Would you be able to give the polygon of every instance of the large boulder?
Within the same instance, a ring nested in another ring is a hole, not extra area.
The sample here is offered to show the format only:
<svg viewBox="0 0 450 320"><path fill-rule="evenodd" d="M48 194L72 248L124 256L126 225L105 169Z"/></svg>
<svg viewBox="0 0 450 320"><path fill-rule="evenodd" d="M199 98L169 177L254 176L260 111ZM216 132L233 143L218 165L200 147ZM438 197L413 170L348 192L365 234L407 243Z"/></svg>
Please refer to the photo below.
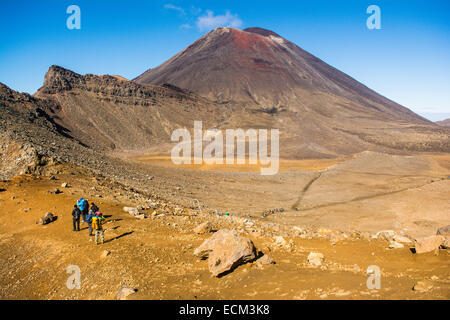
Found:
<svg viewBox="0 0 450 320"><path fill-rule="evenodd" d="M238 266L251 261L256 258L256 249L252 241L249 239L239 236L235 230L222 229L207 239L194 251L194 255L203 259L208 259L208 267L213 276L219 276L226 272L231 271Z"/></svg>
<svg viewBox="0 0 450 320"><path fill-rule="evenodd" d="M444 243L446 239L444 236L440 235L436 235L432 236L416 239L415 248L415 252L418 253L424 253L433 251L440 248L440 246Z"/></svg>

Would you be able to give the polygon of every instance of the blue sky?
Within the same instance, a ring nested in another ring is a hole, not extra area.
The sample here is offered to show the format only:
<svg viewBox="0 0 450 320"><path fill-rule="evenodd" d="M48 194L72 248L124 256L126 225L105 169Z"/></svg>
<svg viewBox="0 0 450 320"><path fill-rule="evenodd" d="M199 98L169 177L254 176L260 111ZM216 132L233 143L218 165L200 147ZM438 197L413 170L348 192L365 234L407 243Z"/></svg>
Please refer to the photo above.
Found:
<svg viewBox="0 0 450 320"><path fill-rule="evenodd" d="M218 26L230 26L242 28L257 26L272 30L385 96L434 121L450 117L450 1L388 0L384 1L346 0L247 1L115 0L39 0L20 0L10 1L0 0L0 81L16 90L33 93L42 85L44 75L50 65L56 64L82 74L117 74L131 79L148 69L157 66L187 46L208 31ZM370 30L366 27L367 7L374 4L381 8L381 30ZM70 30L66 27L67 7L73 4L81 8L81 30Z"/></svg>

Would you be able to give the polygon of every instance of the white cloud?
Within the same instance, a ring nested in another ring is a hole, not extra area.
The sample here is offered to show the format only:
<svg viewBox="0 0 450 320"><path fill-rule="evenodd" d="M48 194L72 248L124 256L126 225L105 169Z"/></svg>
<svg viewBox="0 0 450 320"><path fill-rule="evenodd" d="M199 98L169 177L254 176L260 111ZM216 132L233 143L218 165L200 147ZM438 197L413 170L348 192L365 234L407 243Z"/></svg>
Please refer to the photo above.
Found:
<svg viewBox="0 0 450 320"><path fill-rule="evenodd" d="M185 10L183 8L176 6L172 4L166 4L165 3L164 8L170 10L174 10L178 12L183 15L185 15Z"/></svg>
<svg viewBox="0 0 450 320"><path fill-rule="evenodd" d="M214 12L210 10L207 10L205 15L198 17L196 24L198 28L202 31L208 29L213 29L217 27L233 27L237 28L242 25L242 21L237 14L232 14L228 11L223 15L214 15Z"/></svg>
<svg viewBox="0 0 450 320"><path fill-rule="evenodd" d="M179 27L182 29L190 29L193 27L191 25L187 23L188 24L183 24Z"/></svg>

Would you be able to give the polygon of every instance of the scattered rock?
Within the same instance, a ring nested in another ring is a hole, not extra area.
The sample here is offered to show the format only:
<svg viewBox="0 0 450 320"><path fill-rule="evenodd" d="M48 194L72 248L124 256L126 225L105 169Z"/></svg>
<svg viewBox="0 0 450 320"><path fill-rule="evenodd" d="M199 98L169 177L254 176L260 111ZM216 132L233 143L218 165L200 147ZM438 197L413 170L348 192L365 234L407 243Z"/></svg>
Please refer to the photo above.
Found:
<svg viewBox="0 0 450 320"><path fill-rule="evenodd" d="M334 245L338 242L347 239L347 235L346 237L345 233L333 233L329 235L329 239L331 244Z"/></svg>
<svg viewBox="0 0 450 320"><path fill-rule="evenodd" d="M450 225L446 225L448 226L441 227L438 229L436 234L438 235L449 236L450 236Z"/></svg>
<svg viewBox="0 0 450 320"><path fill-rule="evenodd" d="M350 295L351 293L350 291L346 291L342 289L339 289L338 291L334 293L334 295L339 297L346 296Z"/></svg>
<svg viewBox="0 0 450 320"><path fill-rule="evenodd" d="M414 285L412 289L413 291L422 292L426 292L432 289L433 287L432 283L430 281L426 280L421 280L423 281L419 281L415 284Z"/></svg>
<svg viewBox="0 0 450 320"><path fill-rule="evenodd" d="M247 227L251 227L255 225L254 221L249 219L246 219L245 218L244 223Z"/></svg>
<svg viewBox="0 0 450 320"><path fill-rule="evenodd" d="M405 236L395 235L394 237L394 241L405 244L412 244L413 242L413 240Z"/></svg>
<svg viewBox="0 0 450 320"><path fill-rule="evenodd" d="M359 238L362 240L369 241L371 240L371 236L369 232L360 232L359 234Z"/></svg>
<svg viewBox="0 0 450 320"><path fill-rule="evenodd" d="M275 262L270 256L265 254L257 260L256 261L256 266L261 269L262 268L266 265L275 264Z"/></svg>
<svg viewBox="0 0 450 320"><path fill-rule="evenodd" d="M133 207L123 207L123 210L131 215L135 216L140 214L139 210L137 208Z"/></svg>
<svg viewBox="0 0 450 320"><path fill-rule="evenodd" d="M203 234L210 233L213 229L212 225L209 221L204 223L203 223L199 225L195 228L194 227L194 232L198 234Z"/></svg>
<svg viewBox="0 0 450 320"><path fill-rule="evenodd" d="M117 294L117 299L120 300L127 300L127 297L133 294L138 291L135 289L133 289L129 287L124 287L120 289Z"/></svg>
<svg viewBox="0 0 450 320"><path fill-rule="evenodd" d="M417 239L415 245L415 253L419 254L433 251L440 248L439 247L445 242L446 238L444 236L438 235L434 235L436 236L433 236Z"/></svg>
<svg viewBox="0 0 450 320"><path fill-rule="evenodd" d="M146 218L145 214L137 214L139 215L135 215L135 218L142 220Z"/></svg>
<svg viewBox="0 0 450 320"><path fill-rule="evenodd" d="M333 233L334 231L330 229L324 228L318 228L316 232L318 236L327 236Z"/></svg>
<svg viewBox="0 0 450 320"><path fill-rule="evenodd" d="M266 211L262 213L262 217L264 218L270 215L274 214L278 212L283 212L285 211L284 208L277 208L273 209L267 210Z"/></svg>
<svg viewBox="0 0 450 320"><path fill-rule="evenodd" d="M238 266L248 262L256 258L256 249L253 243L250 239L239 237L235 230L222 229L207 239L194 251L194 255L203 259L208 259L208 267L213 276L219 276L226 272L231 271Z"/></svg>
<svg viewBox="0 0 450 320"><path fill-rule="evenodd" d="M388 240L388 241L392 240L395 236L395 231L391 230L382 230L384 231L380 231L375 234L375 238L380 239Z"/></svg>
<svg viewBox="0 0 450 320"><path fill-rule="evenodd" d="M274 237L275 241L274 243L276 246L283 247L287 245L287 244L286 240L281 236L276 236Z"/></svg>
<svg viewBox="0 0 450 320"><path fill-rule="evenodd" d="M396 241L391 241L389 245L389 249L397 249L404 248L404 245L403 244Z"/></svg>
<svg viewBox="0 0 450 320"><path fill-rule="evenodd" d="M324 257L322 253L312 252L309 253L307 260L308 264L312 265L313 266L321 266L324 259Z"/></svg>
<svg viewBox="0 0 450 320"><path fill-rule="evenodd" d="M69 187L68 183L62 183L61 187L64 188L68 188Z"/></svg>
<svg viewBox="0 0 450 320"><path fill-rule="evenodd" d="M57 218L57 216L55 216L51 213L49 212L47 212L45 216L41 217L37 224L41 225L45 225L50 223L56 220Z"/></svg>
<svg viewBox="0 0 450 320"><path fill-rule="evenodd" d="M105 258L110 255L110 251L106 250L104 250L101 255L100 257L103 258Z"/></svg>
<svg viewBox="0 0 450 320"><path fill-rule="evenodd" d="M446 249L450 249L450 236L445 236L445 240L444 241L441 245L441 248Z"/></svg>
<svg viewBox="0 0 450 320"><path fill-rule="evenodd" d="M302 228L297 226L293 226L292 229L292 230L298 234L302 234L306 232L306 230Z"/></svg>
<svg viewBox="0 0 450 320"><path fill-rule="evenodd" d="M137 206L137 209L140 210L148 210L152 208L148 205L146 204L145 204L141 204Z"/></svg>
<svg viewBox="0 0 450 320"><path fill-rule="evenodd" d="M50 190L46 192L49 194L60 194L63 192L61 191L57 188L54 190Z"/></svg>

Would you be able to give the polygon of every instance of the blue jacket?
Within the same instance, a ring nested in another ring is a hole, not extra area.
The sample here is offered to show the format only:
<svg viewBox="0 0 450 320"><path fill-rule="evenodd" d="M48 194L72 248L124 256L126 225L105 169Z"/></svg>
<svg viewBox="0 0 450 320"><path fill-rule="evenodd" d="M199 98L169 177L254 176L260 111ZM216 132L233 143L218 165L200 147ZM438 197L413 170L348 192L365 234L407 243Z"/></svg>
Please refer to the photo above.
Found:
<svg viewBox="0 0 450 320"><path fill-rule="evenodd" d="M87 205L87 201L83 198L81 198L81 199L77 201L77 205L81 211L84 211L86 209Z"/></svg>

